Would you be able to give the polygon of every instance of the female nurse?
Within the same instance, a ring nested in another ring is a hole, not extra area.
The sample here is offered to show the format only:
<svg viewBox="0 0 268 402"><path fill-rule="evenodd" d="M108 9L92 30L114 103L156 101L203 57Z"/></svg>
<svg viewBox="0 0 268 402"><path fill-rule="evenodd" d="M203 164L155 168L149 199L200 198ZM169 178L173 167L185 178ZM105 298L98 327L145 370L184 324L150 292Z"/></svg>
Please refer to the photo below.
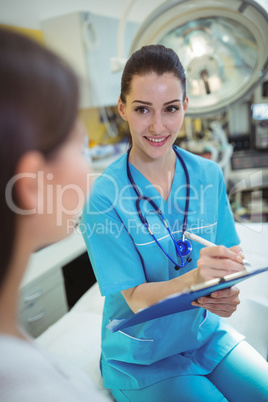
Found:
<svg viewBox="0 0 268 402"><path fill-rule="evenodd" d="M216 292L195 302L193 309L153 320L113 333L106 327L111 320L128 317L170 295L198 283L242 270L242 253L228 201L221 171L216 163L194 155L173 145L181 128L188 104L184 70L175 52L160 45L144 46L132 55L126 64L122 77L120 98L118 104L119 113L129 125L132 143L130 151L108 167L95 183L93 192L85 207L82 220L84 237L102 295L106 296L103 315L101 367L105 387L109 388L117 401L255 401L268 401L268 366L264 359L245 342L244 338L227 324L221 317L229 317L236 309L239 303L237 287ZM198 244L187 244L183 235L186 229L218 245L214 247L203 248Z"/></svg>
<svg viewBox="0 0 268 402"><path fill-rule="evenodd" d="M26 269L31 253L47 245L63 239L67 234L68 220L72 224L75 213L83 206L86 187L88 168L87 161L82 155L83 133L76 120L78 103L78 85L76 77L65 63L44 47L21 35L2 28L0 32L0 215L1 228L0 235L0 254L1 258L0 275L0 401L5 402L52 402L61 401L68 402L107 401L85 374L77 368L42 349L20 326L18 316L19 286Z"/></svg>

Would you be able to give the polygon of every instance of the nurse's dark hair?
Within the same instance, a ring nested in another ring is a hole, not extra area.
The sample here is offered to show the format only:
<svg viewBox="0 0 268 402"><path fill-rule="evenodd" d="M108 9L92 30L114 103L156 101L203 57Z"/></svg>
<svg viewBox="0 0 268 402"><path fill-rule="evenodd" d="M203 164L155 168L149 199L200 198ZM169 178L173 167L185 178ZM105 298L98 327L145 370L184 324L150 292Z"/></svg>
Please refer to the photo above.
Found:
<svg viewBox="0 0 268 402"><path fill-rule="evenodd" d="M120 97L123 103L126 103L126 96L130 93L132 80L133 76L143 76L151 73L155 73L160 76L166 73L171 73L180 80L183 92L183 102L186 97L186 78L184 69L178 56L174 50L161 45L147 45L134 52L128 60L124 69L121 80L121 92Z"/></svg>
<svg viewBox="0 0 268 402"><path fill-rule="evenodd" d="M0 215L1 219L0 242L0 288L6 275L12 257L16 232L16 214L10 207L11 199L15 206L20 204L16 192L16 184L14 185L12 194L7 194L7 185L14 176L20 159L26 152L34 150L41 152L45 158L52 158L56 150L66 141L74 126L77 114L79 96L78 83L76 77L70 68L59 58L43 46L25 36L4 28L0 28Z"/></svg>

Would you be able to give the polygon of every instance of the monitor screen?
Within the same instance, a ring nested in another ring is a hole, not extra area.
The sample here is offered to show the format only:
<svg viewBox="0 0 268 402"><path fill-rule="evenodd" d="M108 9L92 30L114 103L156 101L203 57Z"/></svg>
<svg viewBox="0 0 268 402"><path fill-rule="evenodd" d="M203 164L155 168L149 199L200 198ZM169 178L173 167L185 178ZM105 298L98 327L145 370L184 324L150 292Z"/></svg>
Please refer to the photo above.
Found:
<svg viewBox="0 0 268 402"><path fill-rule="evenodd" d="M260 103L258 104L253 104L252 107L252 118L255 120L268 120L268 103Z"/></svg>

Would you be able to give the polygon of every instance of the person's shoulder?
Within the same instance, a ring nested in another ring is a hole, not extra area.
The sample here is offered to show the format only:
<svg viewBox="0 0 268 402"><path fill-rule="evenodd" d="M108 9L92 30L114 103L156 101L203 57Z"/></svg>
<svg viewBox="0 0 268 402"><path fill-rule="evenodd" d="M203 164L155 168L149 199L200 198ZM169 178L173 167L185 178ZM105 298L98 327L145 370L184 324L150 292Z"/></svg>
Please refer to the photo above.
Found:
<svg viewBox="0 0 268 402"><path fill-rule="evenodd" d="M110 186L116 182L118 182L117 183L122 181L126 175L126 163L127 155L126 153L122 155L105 169L97 179L95 181L93 185L99 189L103 187L106 188L107 185Z"/></svg>
<svg viewBox="0 0 268 402"><path fill-rule="evenodd" d="M0 353L1 357L0 362L0 368L4 364L7 370L7 367L16 367L17 370L24 370L26 360L29 363L36 363L40 359L40 355L39 355L34 347L33 348L32 340L27 341L11 336L5 336L1 335L0 338Z"/></svg>
<svg viewBox="0 0 268 402"><path fill-rule="evenodd" d="M87 401L90 399L103 402L107 400L103 394L99 391L91 379L81 370L64 359L56 356L44 349L34 339L23 340L12 336L0 335L0 401L25 402L32 402L37 400L41 402L64 400L66 402Z"/></svg>
<svg viewBox="0 0 268 402"><path fill-rule="evenodd" d="M218 166L218 164L214 161L210 159L204 157L193 153L177 146L176 145L176 149L183 158L185 160L186 164L187 162L206 167L213 167L217 168Z"/></svg>
<svg viewBox="0 0 268 402"><path fill-rule="evenodd" d="M200 173L203 172L215 174L217 174L220 172L220 168L217 162L214 161L193 153L177 146L176 145L176 149L182 157L184 161L188 166L192 168L192 170Z"/></svg>
<svg viewBox="0 0 268 402"><path fill-rule="evenodd" d="M20 352L19 356L21 356L25 350L25 352L28 350L29 346L28 342L20 339L14 336L8 335L0 335L0 350L1 358L0 360L2 364L4 357L7 361L11 361L10 356L11 358L13 354L15 357L17 352Z"/></svg>
<svg viewBox="0 0 268 402"><path fill-rule="evenodd" d="M87 198L86 204L95 205L101 207L105 204L113 203L118 196L121 190L128 182L127 180L126 165L127 154L124 154L106 168L94 181L90 191Z"/></svg>

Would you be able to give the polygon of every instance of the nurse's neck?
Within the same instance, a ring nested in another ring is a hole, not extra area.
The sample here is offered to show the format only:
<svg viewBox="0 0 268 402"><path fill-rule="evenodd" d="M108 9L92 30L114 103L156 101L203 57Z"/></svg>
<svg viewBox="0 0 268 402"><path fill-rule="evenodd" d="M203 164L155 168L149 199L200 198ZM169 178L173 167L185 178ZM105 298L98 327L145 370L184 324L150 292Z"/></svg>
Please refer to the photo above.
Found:
<svg viewBox="0 0 268 402"><path fill-rule="evenodd" d="M158 157L151 157L147 154L143 152L139 152L132 148L129 157L129 163L130 163L145 176L147 180L151 182L157 189L163 198L167 200L170 192L174 177L175 172L176 160L176 154L171 147L170 152L162 156Z"/></svg>

